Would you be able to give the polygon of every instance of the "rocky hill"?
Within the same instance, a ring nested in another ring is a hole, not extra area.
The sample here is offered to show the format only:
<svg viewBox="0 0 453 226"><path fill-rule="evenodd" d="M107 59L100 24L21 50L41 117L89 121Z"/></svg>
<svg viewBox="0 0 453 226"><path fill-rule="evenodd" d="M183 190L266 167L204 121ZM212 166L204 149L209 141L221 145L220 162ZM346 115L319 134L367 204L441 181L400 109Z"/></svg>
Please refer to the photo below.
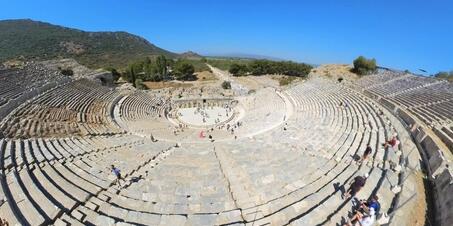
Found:
<svg viewBox="0 0 453 226"><path fill-rule="evenodd" d="M89 67L95 68L102 67L121 67L127 65L127 63L146 56L159 55L164 55L168 57L175 57L178 55L158 47L141 37L125 32L90 32L59 26L37 21L29 20L1 20L0 25L0 61L4 61L12 59L28 59L45 60L59 58L74 58L79 62Z"/></svg>
<svg viewBox="0 0 453 226"><path fill-rule="evenodd" d="M199 54L192 51L189 51L187 52L182 53L178 56L181 58L187 59L191 59L198 60L203 58L204 57Z"/></svg>

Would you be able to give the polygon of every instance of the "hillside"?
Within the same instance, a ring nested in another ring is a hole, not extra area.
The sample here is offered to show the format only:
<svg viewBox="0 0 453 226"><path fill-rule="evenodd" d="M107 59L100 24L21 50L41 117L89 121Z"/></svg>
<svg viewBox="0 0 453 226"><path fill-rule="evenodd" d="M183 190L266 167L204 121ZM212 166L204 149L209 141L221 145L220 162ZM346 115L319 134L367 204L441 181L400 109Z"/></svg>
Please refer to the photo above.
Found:
<svg viewBox="0 0 453 226"><path fill-rule="evenodd" d="M111 66L116 67L126 66L128 62L130 62L146 56L163 54L169 57L176 57L177 54L162 49L152 44L143 38L126 32L90 32L54 25L47 23L30 20L2 20L0 24L0 61L19 58L44 60L58 58L73 58L86 66L94 68Z"/></svg>

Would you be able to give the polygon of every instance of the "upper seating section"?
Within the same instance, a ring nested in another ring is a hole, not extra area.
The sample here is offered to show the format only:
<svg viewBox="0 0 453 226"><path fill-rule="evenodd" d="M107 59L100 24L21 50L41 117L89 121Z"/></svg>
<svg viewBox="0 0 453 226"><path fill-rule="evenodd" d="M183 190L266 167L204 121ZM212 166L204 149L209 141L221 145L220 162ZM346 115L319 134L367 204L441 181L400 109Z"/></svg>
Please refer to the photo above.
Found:
<svg viewBox="0 0 453 226"><path fill-rule="evenodd" d="M419 88L438 82L437 80L431 78L416 76L402 76L387 83L385 82L370 88L369 91L381 96L389 96L393 95L407 91Z"/></svg>
<svg viewBox="0 0 453 226"><path fill-rule="evenodd" d="M379 84L395 79L405 76L405 73L399 72L394 72L392 71L379 69L377 73L369 76L366 76L359 80L357 83L360 87L365 88L373 87L374 85Z"/></svg>
<svg viewBox="0 0 453 226"><path fill-rule="evenodd" d="M5 69L7 68L0 69L0 106L8 100L16 98L22 94L32 89L38 88L47 83L51 80L57 80L66 76L56 71L52 71L39 64L27 64L21 69Z"/></svg>
<svg viewBox="0 0 453 226"><path fill-rule="evenodd" d="M449 148L453 147L453 133L449 132L449 128L453 122L453 85L449 82L427 77L408 75L402 76L387 81L379 79L388 75L379 74L367 76L359 80L357 84L370 94L379 96L388 102L389 101L399 106L400 108L405 109L410 113L422 121L428 126L433 128L436 133ZM374 81L377 83L370 87L368 81Z"/></svg>
<svg viewBox="0 0 453 226"><path fill-rule="evenodd" d="M451 122L452 118L453 85L448 82L426 77L407 75L396 77L398 73L396 71L392 77L387 73L367 76L361 79L357 83L358 85L368 92L385 98L407 109L429 125L434 123L443 124L447 124ZM380 80L385 77L389 78L389 80ZM374 85L370 85L370 81L374 81Z"/></svg>
<svg viewBox="0 0 453 226"><path fill-rule="evenodd" d="M3 123L1 129L5 137L17 137L26 138L30 137L63 136L70 134L87 135L111 134L120 132L119 128L112 123L112 119L110 113L114 99L118 97L119 94L113 90L86 79L81 79L64 86L59 87L36 98L19 108L8 117L5 123Z"/></svg>
<svg viewBox="0 0 453 226"><path fill-rule="evenodd" d="M4 67L0 68L0 118L4 118L11 111L26 100L30 99L51 88L70 80L70 78L60 73L59 71L51 70L38 63L28 63L20 68L8 68Z"/></svg>

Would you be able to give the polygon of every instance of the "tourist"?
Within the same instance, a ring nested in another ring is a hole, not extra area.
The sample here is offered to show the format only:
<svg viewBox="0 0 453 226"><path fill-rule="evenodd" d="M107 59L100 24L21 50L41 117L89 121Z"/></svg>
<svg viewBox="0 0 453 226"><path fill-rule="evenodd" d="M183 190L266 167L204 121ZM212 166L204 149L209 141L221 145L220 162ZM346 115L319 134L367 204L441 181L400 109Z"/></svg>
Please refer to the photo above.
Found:
<svg viewBox="0 0 453 226"><path fill-rule="evenodd" d="M375 210L372 208L370 208L370 210L368 214L364 214L360 212L358 212L345 224L343 225L348 226L370 226L374 225L375 220L376 216L375 216L376 214Z"/></svg>
<svg viewBox="0 0 453 226"><path fill-rule="evenodd" d="M399 144L399 142L397 138L397 134L396 134L391 138L393 139L391 139L384 144L384 146L386 149L389 145L390 146L394 149L396 149Z"/></svg>
<svg viewBox="0 0 453 226"><path fill-rule="evenodd" d="M361 163L366 160L371 153L372 153L372 149L370 145L371 144L367 144L367 147L364 152L360 160L359 159L359 163Z"/></svg>
<svg viewBox="0 0 453 226"><path fill-rule="evenodd" d="M353 197L365 186L367 178L369 177L368 173L367 173L363 176L359 176L355 177L353 181L351 181L350 186L346 193L344 198L346 198L346 199L352 196Z"/></svg>
<svg viewBox="0 0 453 226"><path fill-rule="evenodd" d="M112 173L116 176L116 179L114 183L117 183L119 188L120 187L121 187L120 179L121 181L122 179L125 183L125 181L122 177L121 175L121 171L113 165L111 165L111 169Z"/></svg>
<svg viewBox="0 0 453 226"><path fill-rule="evenodd" d="M365 214L369 214L372 208L375 212L375 213L379 213L380 209L380 204L378 200L378 196L377 195L373 195L369 200L365 201L361 201L361 202L360 206L359 211Z"/></svg>
<svg viewBox="0 0 453 226"><path fill-rule="evenodd" d="M9 226L9 224L7 220L3 218L0 218L0 226Z"/></svg>

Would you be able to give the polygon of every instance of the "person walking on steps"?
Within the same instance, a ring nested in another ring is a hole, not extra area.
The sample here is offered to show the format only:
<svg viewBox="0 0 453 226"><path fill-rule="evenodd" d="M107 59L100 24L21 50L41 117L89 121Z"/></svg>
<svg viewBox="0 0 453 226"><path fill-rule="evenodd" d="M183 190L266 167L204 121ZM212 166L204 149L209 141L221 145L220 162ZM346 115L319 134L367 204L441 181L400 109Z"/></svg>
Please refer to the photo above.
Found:
<svg viewBox="0 0 453 226"><path fill-rule="evenodd" d="M366 172L364 176L358 176L354 178L354 180L350 183L350 187L349 188L344 196L346 199L352 196L354 197L365 185L367 179L369 175Z"/></svg>
<svg viewBox="0 0 453 226"><path fill-rule="evenodd" d="M122 178L121 173L121 171L113 165L111 165L111 169L112 173L116 176L115 184L116 182L118 185L118 187L122 187L121 186L120 180L123 180L124 182L126 181Z"/></svg>
<svg viewBox="0 0 453 226"><path fill-rule="evenodd" d="M358 163L360 163L360 164L364 162L372 152L372 149L370 145L371 144L367 144L367 147L364 152Z"/></svg>

